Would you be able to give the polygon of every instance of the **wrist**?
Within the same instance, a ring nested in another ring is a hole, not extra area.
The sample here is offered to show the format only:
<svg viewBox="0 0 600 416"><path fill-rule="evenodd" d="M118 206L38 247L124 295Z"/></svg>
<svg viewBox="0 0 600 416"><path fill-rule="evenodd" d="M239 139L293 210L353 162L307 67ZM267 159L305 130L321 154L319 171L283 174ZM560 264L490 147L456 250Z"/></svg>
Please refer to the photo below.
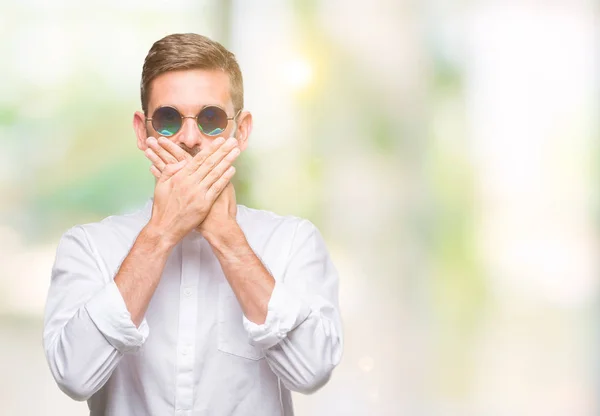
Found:
<svg viewBox="0 0 600 416"><path fill-rule="evenodd" d="M223 223L220 223L218 227L204 227L200 226L202 235L203 235L212 247L219 247L225 245L230 246L242 240L245 240L245 236L241 228L235 219L233 218Z"/></svg>
<svg viewBox="0 0 600 416"><path fill-rule="evenodd" d="M137 238L147 243L153 247L154 251L157 251L157 254L168 254L177 243L177 242L167 234L164 229L152 223L148 223L142 230Z"/></svg>

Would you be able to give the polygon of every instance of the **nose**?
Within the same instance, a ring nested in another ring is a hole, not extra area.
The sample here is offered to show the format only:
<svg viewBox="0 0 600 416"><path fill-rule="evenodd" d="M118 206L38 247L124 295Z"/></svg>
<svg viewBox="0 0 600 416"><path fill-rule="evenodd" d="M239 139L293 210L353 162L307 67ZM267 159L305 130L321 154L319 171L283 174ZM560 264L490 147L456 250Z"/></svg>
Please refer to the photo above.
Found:
<svg viewBox="0 0 600 416"><path fill-rule="evenodd" d="M184 118L182 126L175 138L175 142L185 148L192 150L196 148L200 148L202 144L203 136L200 131L196 123L195 118Z"/></svg>

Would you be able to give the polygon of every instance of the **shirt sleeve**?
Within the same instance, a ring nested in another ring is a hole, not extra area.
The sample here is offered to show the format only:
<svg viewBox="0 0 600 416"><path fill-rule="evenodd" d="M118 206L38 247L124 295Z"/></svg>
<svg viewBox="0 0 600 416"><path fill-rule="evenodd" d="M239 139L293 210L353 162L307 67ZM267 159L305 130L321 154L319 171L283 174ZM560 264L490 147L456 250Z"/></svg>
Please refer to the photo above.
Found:
<svg viewBox="0 0 600 416"><path fill-rule="evenodd" d="M267 316L264 324L258 325L243 317L243 323L251 341L262 347L269 365L288 389L304 393L312 393L325 384L329 379L334 368L340 362L343 348L342 325L339 310L338 292L339 282L338 276L322 237L317 228L310 221L302 220L296 230L288 262L282 276L275 276L276 283L268 304Z"/></svg>
<svg viewBox="0 0 600 416"><path fill-rule="evenodd" d="M60 388L71 397L77 400L86 400L104 385L124 354L138 350L145 341L149 333L148 325L144 318L138 329L134 324L119 290L113 280L114 276L107 276L99 266L96 251L88 239L85 230L81 227L74 227L62 236L57 249L45 310L43 340L46 357L52 374Z"/></svg>
<svg viewBox="0 0 600 416"><path fill-rule="evenodd" d="M278 343L287 336L290 331L294 329L306 319L310 313L310 306L302 301L296 296L289 292L284 283L276 281L268 306L267 316L264 324L259 325L249 320L244 315L243 319L244 325L252 341L255 345L259 345L264 349L270 348Z"/></svg>
<svg viewBox="0 0 600 416"><path fill-rule="evenodd" d="M121 353L136 351L143 345L149 333L149 327L144 317L139 329L135 326L127 309L123 298L116 284L112 280L84 305L91 319L109 343Z"/></svg>

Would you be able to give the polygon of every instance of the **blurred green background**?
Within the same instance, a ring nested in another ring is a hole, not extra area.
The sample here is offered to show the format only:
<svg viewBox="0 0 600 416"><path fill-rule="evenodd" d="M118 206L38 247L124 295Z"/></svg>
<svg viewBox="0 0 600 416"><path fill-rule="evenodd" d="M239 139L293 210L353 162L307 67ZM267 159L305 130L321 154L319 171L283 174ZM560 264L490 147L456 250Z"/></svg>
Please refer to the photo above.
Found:
<svg viewBox="0 0 600 416"><path fill-rule="evenodd" d="M255 126L248 149L237 161L236 187L239 204L309 218L324 235L341 276L340 298L345 330L345 355L328 386L312 396L295 395L297 415L595 415L599 413L598 306L598 169L599 59L598 3L584 0L530 1L325 1L109 0L101 1L0 1L0 415L82 415L87 405L69 400L52 381L41 346L43 308L58 238L69 227L138 208L153 193L148 161L136 147L131 122L138 108L142 61L153 42L172 32L198 32L220 41L237 55L244 75L246 108L254 114Z"/></svg>

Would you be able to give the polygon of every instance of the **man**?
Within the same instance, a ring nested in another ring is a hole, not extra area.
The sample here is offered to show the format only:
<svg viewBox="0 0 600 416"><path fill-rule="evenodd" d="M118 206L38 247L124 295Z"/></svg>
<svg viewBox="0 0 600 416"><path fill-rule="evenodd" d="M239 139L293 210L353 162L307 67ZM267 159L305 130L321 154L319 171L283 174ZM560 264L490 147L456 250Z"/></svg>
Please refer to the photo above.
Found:
<svg viewBox="0 0 600 416"><path fill-rule="evenodd" d="M241 72L233 54L218 43L196 34L170 35L155 43L146 58L142 72L141 97L143 112L136 112L133 121L139 147L152 162L151 170L156 179L154 195L140 211L127 215L109 217L100 222L78 226L67 231L59 242L46 306L44 336L44 346L50 369L60 388L75 400L87 400L92 415L293 415L291 391L312 393L326 383L342 355L342 332L338 306L338 278L320 233L310 221L236 205L235 192L230 180L234 174L233 161L247 147L252 127L252 115L243 109L243 88Z"/></svg>

